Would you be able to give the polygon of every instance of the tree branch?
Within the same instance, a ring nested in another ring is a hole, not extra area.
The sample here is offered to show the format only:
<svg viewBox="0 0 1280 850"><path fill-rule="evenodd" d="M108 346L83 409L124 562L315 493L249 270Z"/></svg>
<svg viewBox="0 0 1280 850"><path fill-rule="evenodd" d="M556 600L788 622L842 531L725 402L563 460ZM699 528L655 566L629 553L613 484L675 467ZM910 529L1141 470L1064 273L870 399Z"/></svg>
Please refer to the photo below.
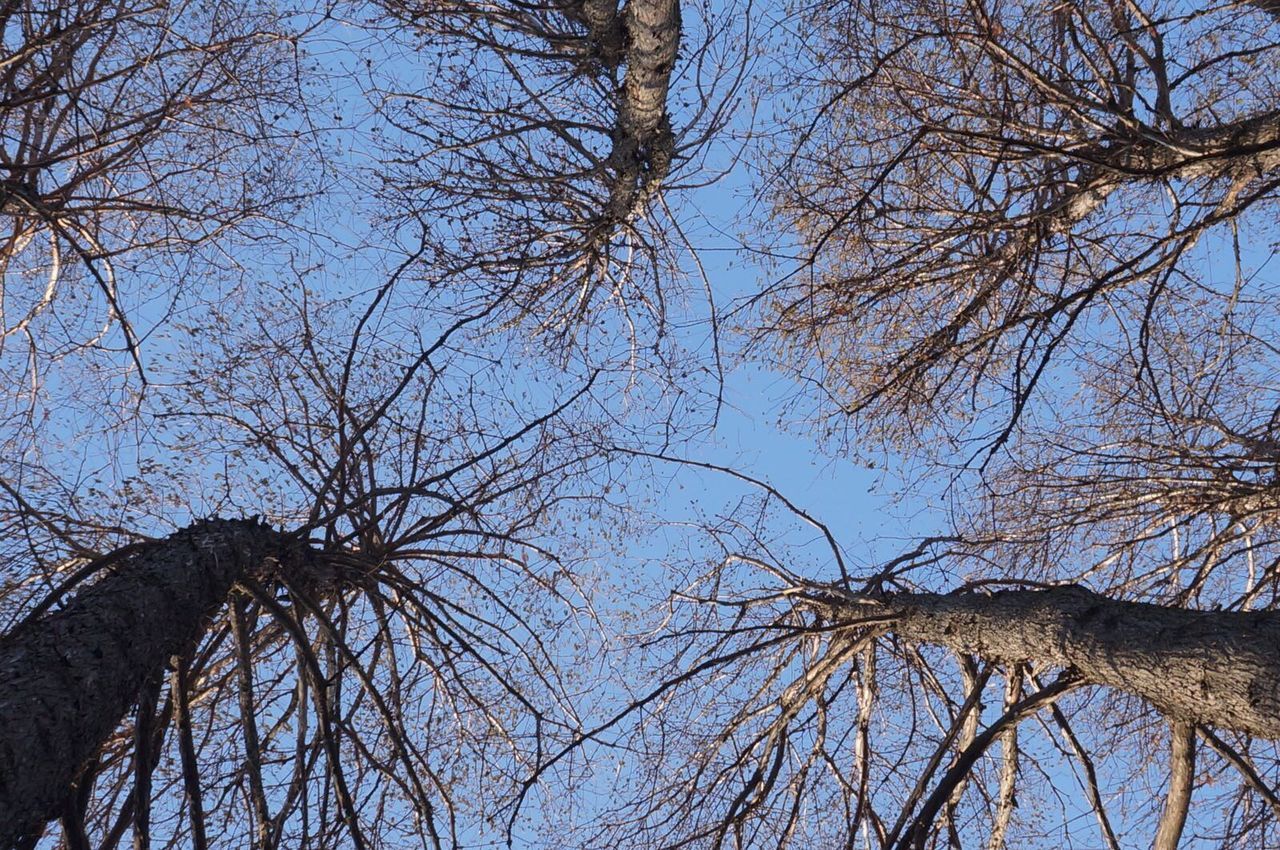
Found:
<svg viewBox="0 0 1280 850"><path fill-rule="evenodd" d="M888 629L907 642L938 645L998 662L1034 661L1042 665L1074 668L1089 683L1112 687L1144 698L1174 720L1238 730L1273 739L1280 738L1280 616L1275 612L1200 611L1114 600L1078 586L985 593L963 592L946 595L926 593L857 594L815 584L802 594L817 611L831 621L864 621L869 616L884 616L892 621Z"/></svg>
<svg viewBox="0 0 1280 850"><path fill-rule="evenodd" d="M1164 809L1158 827L1152 850L1177 850L1189 809L1195 773L1195 728L1193 724L1175 721L1172 726L1170 781Z"/></svg>

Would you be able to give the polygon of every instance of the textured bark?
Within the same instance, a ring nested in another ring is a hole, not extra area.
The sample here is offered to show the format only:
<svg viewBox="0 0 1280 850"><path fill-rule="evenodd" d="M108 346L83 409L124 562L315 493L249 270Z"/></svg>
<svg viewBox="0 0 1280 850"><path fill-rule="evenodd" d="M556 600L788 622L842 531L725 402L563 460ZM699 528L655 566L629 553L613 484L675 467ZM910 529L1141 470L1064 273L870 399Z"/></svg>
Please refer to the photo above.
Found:
<svg viewBox="0 0 1280 850"><path fill-rule="evenodd" d="M0 639L0 847L8 847L58 815L60 804L84 765L94 756L152 677L160 676L172 656L188 652L227 598L236 580L247 575L262 578L309 565L305 546L257 521L208 520L143 548L123 559L108 574L73 598L63 609L39 617Z"/></svg>
<svg viewBox="0 0 1280 850"><path fill-rule="evenodd" d="M587 36L591 46L590 54L608 69L616 69L622 61L625 49L625 41L622 18L618 8L617 0L573 0L565 6L566 13L587 30Z"/></svg>
<svg viewBox="0 0 1280 850"><path fill-rule="evenodd" d="M606 238L614 225L628 218L659 186L671 170L675 142L667 106L671 76L679 50L682 24L678 0L630 0L621 9L614 0L575 0L566 6L566 14L586 29L593 57L610 70L626 65L608 164L612 172L609 201L603 216L601 238Z"/></svg>
<svg viewBox="0 0 1280 850"><path fill-rule="evenodd" d="M1273 111L1233 122L1205 128L1191 127L1172 130L1160 138L1105 144L1094 150L1075 151L1082 161L1096 163L1104 169L1141 176L1172 176L1186 181L1236 169L1250 169L1256 174L1268 173L1280 165L1280 112Z"/></svg>
<svg viewBox="0 0 1280 850"><path fill-rule="evenodd" d="M1040 664L1074 668L1087 682L1115 688L1144 698L1173 720L1237 730L1280 740L1280 612L1197 611L1113 600L1078 587L1062 587L1045 590L941 594L839 595L824 591L815 594L817 606L832 618L874 618L908 642L943 646L1006 664L1032 660Z"/></svg>
<svg viewBox="0 0 1280 850"><path fill-rule="evenodd" d="M627 68L615 133L615 149L611 158L640 195L648 195L668 174L674 153L674 139L667 108L667 95L680 44L681 20L678 0L632 0L626 5L624 16L627 38Z"/></svg>

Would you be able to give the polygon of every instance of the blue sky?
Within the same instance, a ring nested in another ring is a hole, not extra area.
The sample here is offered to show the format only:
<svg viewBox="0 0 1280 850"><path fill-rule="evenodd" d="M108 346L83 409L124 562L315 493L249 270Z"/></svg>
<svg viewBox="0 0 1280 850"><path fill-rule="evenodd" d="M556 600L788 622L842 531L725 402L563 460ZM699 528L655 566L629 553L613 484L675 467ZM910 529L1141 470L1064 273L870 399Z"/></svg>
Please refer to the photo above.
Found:
<svg viewBox="0 0 1280 850"><path fill-rule="evenodd" d="M761 350L742 352L731 308L760 290L779 270L739 247L732 235L760 220L759 202L741 165L723 179L672 198L676 217L692 243L719 309L727 313L721 341L725 383L716 385L708 336L710 306L699 292L700 280L686 255L687 296L672 334L690 375L682 421L690 427L673 438L671 455L739 470L766 483L832 530L854 574L913 546L912 541L945 528L947 503L937 482L915 483L910 459L874 448L849 452L821 439L802 384L765 364ZM231 246L220 259L227 277L202 278L181 297L176 322L163 299L138 299L131 314L136 326L145 330L146 355L156 362L158 381L180 372L202 333L235 336L258 319L268 321L287 312L283 305L309 291L330 305L338 327L362 310L386 276L416 246L407 227L394 240L367 192L377 183L372 139L389 133L364 99L370 74L420 85L424 68L402 47L334 19L322 23L305 44L324 73L311 114L289 117L288 126L317 129L325 164L318 182L326 189L302 213L305 231ZM256 480L270 470L231 451L183 464L181 443L167 442L154 419L117 428L131 414L131 398L121 393L79 401L55 412L43 432L46 455L83 475L82 481L106 489L140 477L189 500L168 513L140 498L142 515L120 517L121 524L157 534L185 524L203 507L252 512L255 496L220 503L238 480ZM599 547L593 566L618 587L644 587L638 596L613 600L611 614L625 613L632 602L659 602L698 569L697 559L714 552L700 526L716 524L762 495L758 489L726 473L655 461L629 467L615 501L634 499L648 530ZM481 348L459 354L493 416L507 397L522 399L521 415L543 409L575 381L538 358L544 353L514 334L487 366ZM838 575L821 533L775 506L769 526L785 566L813 579L835 579ZM659 386L664 378L637 373L633 389L626 368L613 369L608 399L654 443L662 424L645 421L675 394ZM378 317L388 338L432 337L450 316L413 312L421 293L403 292L403 305ZM1063 834L1078 829L1086 847L1093 827L1076 796L1046 818L1067 820ZM708 171L726 168L737 149L732 138L708 148ZM195 328L223 298L241 297L222 319ZM741 136L752 128L745 107L730 129ZM183 263L165 263L146 271L160 280ZM1075 781L1061 767L1049 779L1070 788ZM191 474L184 477L154 466L158 459ZM55 397L64 392L55 376L47 387ZM1269 253L1259 244L1256 265L1264 265ZM623 691L600 688L605 703ZM994 718L995 700L987 701L985 719ZM1159 767L1150 770L1153 787L1160 783ZM299 493L287 492L278 501L297 501ZM528 830L546 827L535 814ZM756 104L764 117L775 104ZM708 403L718 392L723 402L717 407Z"/></svg>

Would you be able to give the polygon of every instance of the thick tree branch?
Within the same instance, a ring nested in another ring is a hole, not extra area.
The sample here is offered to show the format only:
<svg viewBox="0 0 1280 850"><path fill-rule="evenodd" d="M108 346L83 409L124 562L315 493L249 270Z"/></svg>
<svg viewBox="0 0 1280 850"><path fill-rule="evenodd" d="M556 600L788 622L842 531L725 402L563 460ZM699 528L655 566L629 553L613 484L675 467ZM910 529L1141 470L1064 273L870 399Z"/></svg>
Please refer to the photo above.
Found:
<svg viewBox="0 0 1280 850"><path fill-rule="evenodd" d="M625 50L625 36L621 15L618 8L617 0L571 0L565 7L565 15L586 29L591 47L590 54L609 70L617 68L622 61Z"/></svg>
<svg viewBox="0 0 1280 850"><path fill-rule="evenodd" d="M681 19L678 0L631 0L623 10L628 42L627 65L610 162L617 170L617 181L611 195L610 216L619 220L632 212L669 174L674 152L674 137L667 108L667 95L680 43Z"/></svg>
<svg viewBox="0 0 1280 850"><path fill-rule="evenodd" d="M1143 697L1173 720L1237 730L1273 739L1280 738L1280 614L1269 612L1198 611L1113 600L1075 585L1048 589L984 593L859 595L823 587L808 596L827 618L854 622L871 617L892 617L891 631L908 642L939 645L1001 663L1027 662L1073 668L1089 683L1107 686Z"/></svg>

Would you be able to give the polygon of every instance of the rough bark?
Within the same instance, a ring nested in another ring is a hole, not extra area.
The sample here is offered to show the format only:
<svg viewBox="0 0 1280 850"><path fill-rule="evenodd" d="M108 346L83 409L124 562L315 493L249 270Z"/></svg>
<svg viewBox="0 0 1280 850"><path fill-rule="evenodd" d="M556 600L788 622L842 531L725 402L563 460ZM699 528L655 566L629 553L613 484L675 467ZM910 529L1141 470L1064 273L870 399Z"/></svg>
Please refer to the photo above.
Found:
<svg viewBox="0 0 1280 850"><path fill-rule="evenodd" d="M617 0L573 0L565 6L566 14L586 29L590 48L589 54L609 70L617 68L623 60L625 45L622 16L619 11Z"/></svg>
<svg viewBox="0 0 1280 850"><path fill-rule="evenodd" d="M667 106L671 77L679 50L682 27L679 0L630 0L621 9L614 0L575 0L566 6L567 15L585 28L593 56L610 71L626 64L608 164L612 171L610 197L601 224L605 234L639 208L669 174L674 154L675 141Z"/></svg>
<svg viewBox="0 0 1280 850"><path fill-rule="evenodd" d="M36 618L0 639L0 847L9 847L58 815L60 804L79 773L121 721L146 681L162 673L171 656L188 653L227 598L235 582L244 576L263 577L309 567L308 549L293 539L254 520L238 521L210 520L199 523L123 558L108 574L77 595L62 609Z"/></svg>
<svg viewBox="0 0 1280 850"><path fill-rule="evenodd" d="M1141 177L1170 176L1185 180L1197 179L1230 170L1251 169L1256 174L1268 173L1280 165L1280 112L1272 111L1216 126L1180 128L1168 131L1162 137L1106 143L1093 150L1072 151L1081 161L1093 163L1106 170Z"/></svg>
<svg viewBox="0 0 1280 850"><path fill-rule="evenodd" d="M667 96L680 42L681 18L678 0L632 0L625 6L624 19L627 36L627 68L614 135L614 145L610 159L617 171L617 183L612 194L610 214L619 218L626 216L654 190L668 174L674 153L674 137L667 108Z"/></svg>
<svg viewBox="0 0 1280 850"><path fill-rule="evenodd" d="M1111 687L1143 697L1174 721L1231 729L1280 740L1280 612L1197 611L1114 600L1076 586L1039 590L1008 591L993 593L855 595L821 591L815 595L816 606L832 619L863 620L870 618L908 642L943 646L1002 663L1031 662L1074 669L1089 683Z"/></svg>

